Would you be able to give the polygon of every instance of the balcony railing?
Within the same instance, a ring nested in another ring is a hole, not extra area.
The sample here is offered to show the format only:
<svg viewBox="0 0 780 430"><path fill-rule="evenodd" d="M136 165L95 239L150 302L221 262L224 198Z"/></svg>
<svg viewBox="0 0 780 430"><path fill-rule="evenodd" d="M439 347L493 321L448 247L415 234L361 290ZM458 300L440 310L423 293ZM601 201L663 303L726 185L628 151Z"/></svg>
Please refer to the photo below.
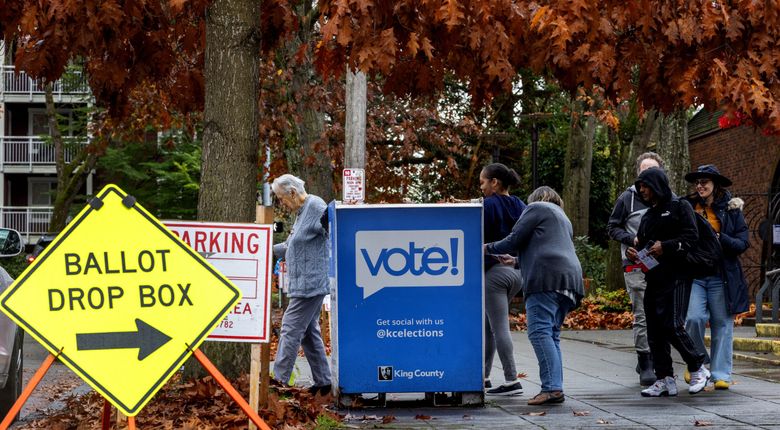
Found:
<svg viewBox="0 0 780 430"><path fill-rule="evenodd" d="M31 236L39 236L48 232L49 225L53 212L53 208L49 207L20 207L0 206L0 227L11 228L17 230L25 238L27 243L30 243Z"/></svg>
<svg viewBox="0 0 780 430"><path fill-rule="evenodd" d="M0 172L10 166L27 166L31 172L33 166L55 166L55 150L54 145L45 141L39 136L0 136ZM86 145L88 141L83 137L64 137L67 146L64 154L66 162L70 162L73 158L76 152L75 144Z"/></svg>
<svg viewBox="0 0 780 430"><path fill-rule="evenodd" d="M30 78L25 72L16 70L14 66L10 65L1 65L0 70L2 73L2 79L0 79L0 99L4 98L6 94L28 95L31 102L34 95L40 95L45 93L44 85L42 80ZM67 79L61 79L55 82L53 86L53 94L58 100L62 100L62 95L85 95L91 93L85 77L80 71L72 71Z"/></svg>

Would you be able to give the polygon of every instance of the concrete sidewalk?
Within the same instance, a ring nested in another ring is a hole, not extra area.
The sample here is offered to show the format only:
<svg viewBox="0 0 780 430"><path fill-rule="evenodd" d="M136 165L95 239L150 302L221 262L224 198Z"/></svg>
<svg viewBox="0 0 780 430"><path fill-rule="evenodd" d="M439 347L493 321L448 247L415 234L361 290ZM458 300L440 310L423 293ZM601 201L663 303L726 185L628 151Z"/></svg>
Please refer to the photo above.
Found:
<svg viewBox="0 0 780 430"><path fill-rule="evenodd" d="M428 407L368 408L338 411L346 415L345 424L351 428L447 429L562 428L693 428L697 424L708 423L713 427L735 429L759 428L780 430L780 368L763 368L753 363L735 361L734 383L730 390L702 392L694 396L687 393L688 386L682 379L684 366L675 351L679 396L669 398L642 398L635 369L636 359L630 330L613 331L566 331L562 333L562 346L566 400L563 404L533 407L526 404L527 400L540 391L536 358L524 332L513 332L515 356L519 371L528 374L523 380L524 394L513 397L487 397L485 407ZM491 378L494 385L502 382L500 363L497 359ZM404 396L387 394L388 404ZM395 417L392 422L383 425L381 419L385 416ZM745 336L748 329L739 328L734 336ZM303 374L309 372L304 360L299 366ZM306 376L301 375L297 384L306 385Z"/></svg>

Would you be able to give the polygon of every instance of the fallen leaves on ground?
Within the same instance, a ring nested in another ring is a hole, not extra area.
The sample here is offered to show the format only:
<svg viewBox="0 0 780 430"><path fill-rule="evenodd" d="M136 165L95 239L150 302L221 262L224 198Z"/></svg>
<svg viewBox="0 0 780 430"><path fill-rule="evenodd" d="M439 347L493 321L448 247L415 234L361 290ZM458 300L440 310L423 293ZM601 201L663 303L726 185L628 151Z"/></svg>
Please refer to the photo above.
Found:
<svg viewBox="0 0 780 430"><path fill-rule="evenodd" d="M706 421L696 420L694 423L695 428L696 427L700 427L711 426L714 424L712 422Z"/></svg>
<svg viewBox="0 0 780 430"><path fill-rule="evenodd" d="M415 419L422 420L430 420L432 416L419 414L415 416Z"/></svg>
<svg viewBox="0 0 780 430"><path fill-rule="evenodd" d="M572 410L574 416L589 416L590 414L590 412L585 410L579 411Z"/></svg>
<svg viewBox="0 0 780 430"><path fill-rule="evenodd" d="M586 298L582 302L580 306L568 314L564 322L564 328L575 330L610 329L631 329L633 321L633 315L630 311L616 312L603 310L602 305ZM514 330L527 330L526 314L510 314L510 326Z"/></svg>
<svg viewBox="0 0 780 430"><path fill-rule="evenodd" d="M529 412L521 414L521 415L534 416L544 416L546 415L546 411L536 411L532 412Z"/></svg>
<svg viewBox="0 0 780 430"><path fill-rule="evenodd" d="M248 418L239 407L210 376L193 381L183 382L179 375L175 375L144 408L136 417L137 428L219 430L242 430L247 428ZM311 429L319 416L327 416L340 423L343 418L325 407L333 402L331 396L313 396L301 388L285 388L283 393L271 389L268 407L259 411L259 416L273 429ZM20 423L18 429L85 430L101 428L101 416L104 399L94 391L84 395L67 399L65 408L47 417L28 423ZM249 390L249 377L245 375L232 382L234 387L247 399Z"/></svg>
<svg viewBox="0 0 780 430"><path fill-rule="evenodd" d="M602 418L601 418L595 423L599 424L606 425L612 424L612 422Z"/></svg>

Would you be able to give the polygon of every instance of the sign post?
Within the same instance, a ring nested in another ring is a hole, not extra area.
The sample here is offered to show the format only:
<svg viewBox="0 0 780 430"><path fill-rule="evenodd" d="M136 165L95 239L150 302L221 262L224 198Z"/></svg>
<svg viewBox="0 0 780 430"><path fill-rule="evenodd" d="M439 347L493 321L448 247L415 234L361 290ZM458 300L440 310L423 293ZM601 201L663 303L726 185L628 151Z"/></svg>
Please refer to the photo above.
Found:
<svg viewBox="0 0 780 430"><path fill-rule="evenodd" d="M0 297L0 309L125 415L133 418L164 384L197 349L209 333L234 306L240 297L240 291L225 277L119 188L109 184L95 197Z"/></svg>

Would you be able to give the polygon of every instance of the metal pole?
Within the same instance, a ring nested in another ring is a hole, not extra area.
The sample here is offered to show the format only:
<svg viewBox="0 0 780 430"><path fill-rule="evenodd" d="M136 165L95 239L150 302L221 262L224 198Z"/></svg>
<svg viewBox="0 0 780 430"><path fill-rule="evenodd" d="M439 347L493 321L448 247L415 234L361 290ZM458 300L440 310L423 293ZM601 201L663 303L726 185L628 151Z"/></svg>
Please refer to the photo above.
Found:
<svg viewBox="0 0 780 430"><path fill-rule="evenodd" d="M536 123L532 121L531 134L531 144L532 172L532 186L534 190L538 187L538 173L537 169L538 149L538 129Z"/></svg>

